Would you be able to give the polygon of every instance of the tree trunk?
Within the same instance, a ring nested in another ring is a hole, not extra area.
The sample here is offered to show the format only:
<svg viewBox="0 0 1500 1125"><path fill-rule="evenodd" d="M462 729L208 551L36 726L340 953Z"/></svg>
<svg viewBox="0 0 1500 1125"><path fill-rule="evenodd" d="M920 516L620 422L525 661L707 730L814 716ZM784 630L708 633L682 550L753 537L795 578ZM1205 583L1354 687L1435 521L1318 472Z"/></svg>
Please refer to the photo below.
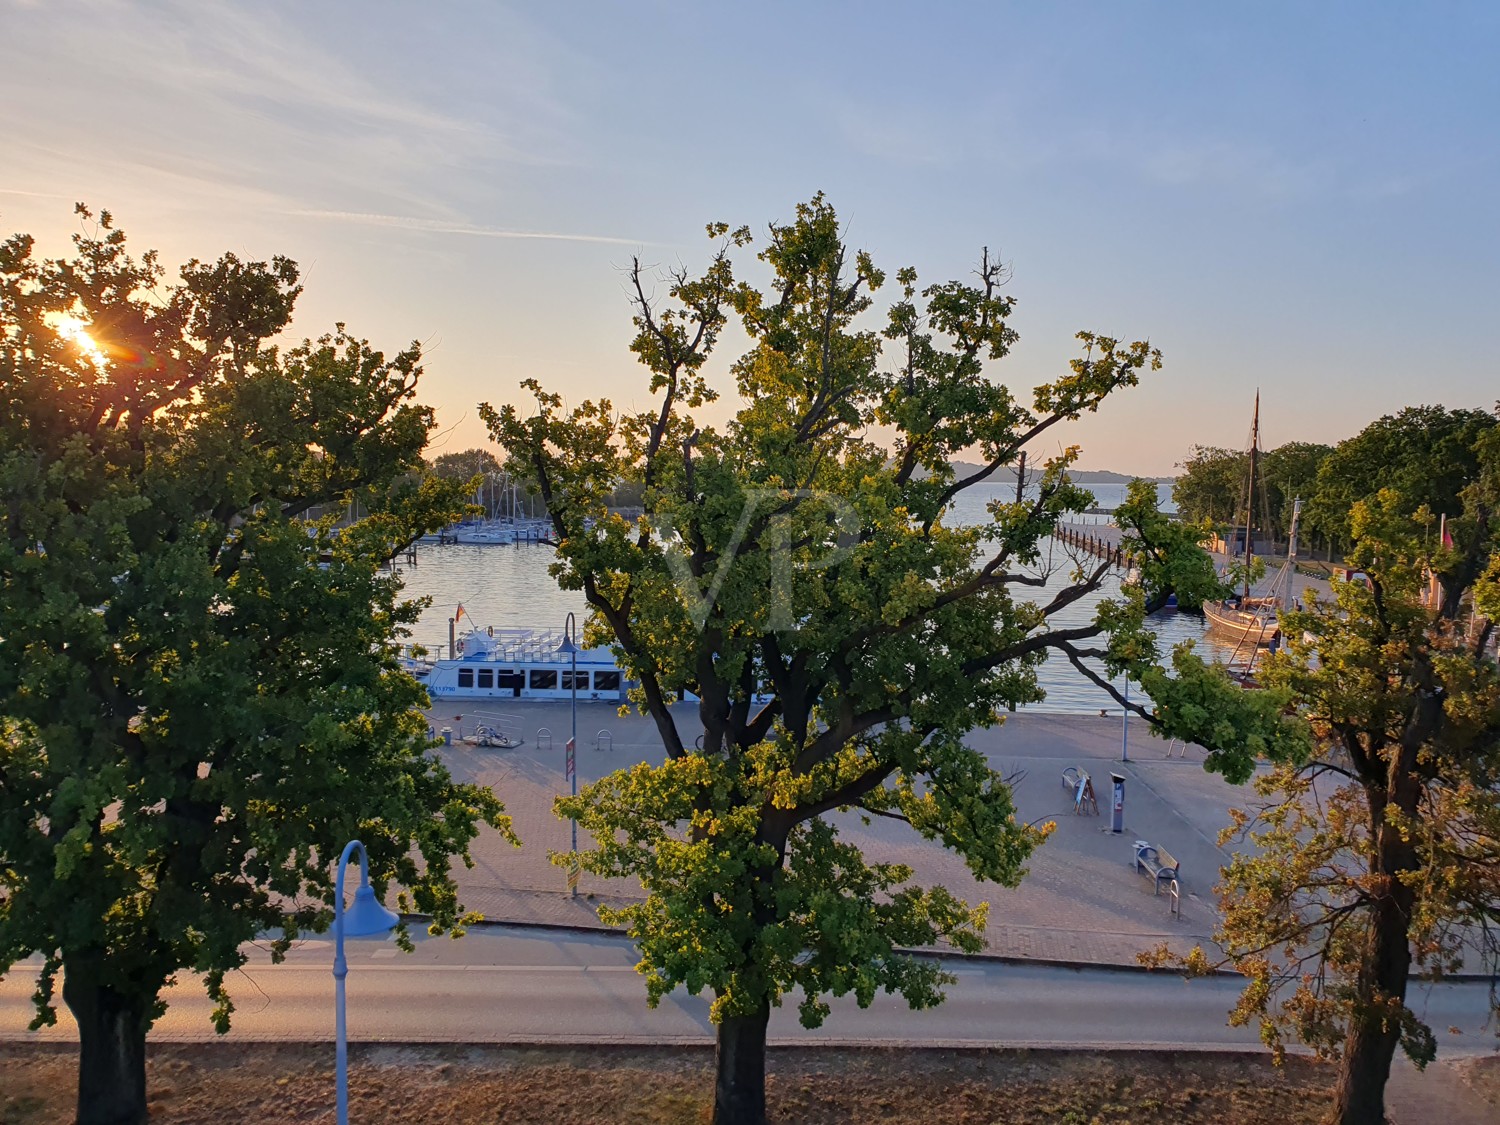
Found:
<svg viewBox="0 0 1500 1125"><path fill-rule="evenodd" d="M1387 876L1387 885L1372 914L1364 962L1357 987L1360 996L1350 1020L1331 1120L1339 1125L1381 1125L1385 1121L1384 1092L1400 1036L1398 1025L1369 1001L1390 998L1404 1001L1411 965L1408 931L1414 895L1400 880Z"/></svg>
<svg viewBox="0 0 1500 1125"><path fill-rule="evenodd" d="M749 1016L729 1016L721 1022L717 1031L715 1100L713 1125L765 1125L765 1077L766 1035L769 1018L769 1003L764 1003L759 1012Z"/></svg>
<svg viewBox="0 0 1500 1125"><path fill-rule="evenodd" d="M141 1125L147 1121L145 1054L148 1003L99 983L87 964L66 960L62 995L78 1026L80 1042L77 1125Z"/></svg>

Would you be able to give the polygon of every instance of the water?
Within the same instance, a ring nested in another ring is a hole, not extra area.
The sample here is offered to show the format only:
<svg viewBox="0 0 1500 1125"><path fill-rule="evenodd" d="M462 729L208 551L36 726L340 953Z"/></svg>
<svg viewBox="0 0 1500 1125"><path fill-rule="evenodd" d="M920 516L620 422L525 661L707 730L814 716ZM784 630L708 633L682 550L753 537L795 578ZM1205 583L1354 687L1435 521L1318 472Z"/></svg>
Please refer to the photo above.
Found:
<svg viewBox="0 0 1500 1125"><path fill-rule="evenodd" d="M448 621L461 603L474 625L560 629L567 614L573 611L581 625L589 609L581 592L561 590L547 570L556 557L552 548L529 543L512 546L419 545L416 566L402 568L408 596L432 598L410 640L435 650L448 642ZM1053 655L1038 673L1048 699L1027 707L1027 711L1089 713L1119 708L1115 701L1079 673L1060 655ZM1230 652L1205 636L1202 617L1168 611L1152 619L1164 655L1178 641L1196 640L1205 655L1227 660ZM985 504L994 498L1013 499L1013 485L977 486L955 504L955 523L972 523L986 519ZM1119 578L1112 573L1101 591L1079 600L1052 619L1063 626L1088 623L1100 598L1117 594ZM1070 565L1061 544L1051 544L1052 567L1047 586L1022 591L1034 599L1047 599L1068 584ZM1125 485L1090 485L1101 507L1112 508L1124 498ZM1160 485L1164 507L1170 507L1170 485ZM1107 517L1078 517L1083 522L1105 522Z"/></svg>

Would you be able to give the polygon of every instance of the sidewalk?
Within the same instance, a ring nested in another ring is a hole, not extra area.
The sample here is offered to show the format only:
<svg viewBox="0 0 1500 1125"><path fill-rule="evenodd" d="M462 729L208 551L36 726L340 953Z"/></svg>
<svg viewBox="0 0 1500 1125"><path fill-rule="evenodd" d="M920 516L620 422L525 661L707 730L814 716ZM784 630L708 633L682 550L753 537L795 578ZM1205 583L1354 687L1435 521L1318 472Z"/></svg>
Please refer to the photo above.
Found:
<svg viewBox="0 0 1500 1125"><path fill-rule="evenodd" d="M1016 890L979 882L957 856L895 821L877 818L867 826L853 813L833 817L845 839L860 846L869 861L907 864L919 885L938 883L971 902L989 902L988 953L998 956L1108 966L1137 966L1137 955L1164 942L1179 953L1209 941L1215 921L1211 889L1225 856L1214 841L1231 805L1252 794L1201 770L1202 751L1176 749L1168 759L1168 744L1149 736L1143 725L1133 726L1129 762L1121 764L1121 728L1118 718L1021 714L992 730L975 732L968 741L1005 774L1025 773L1014 789L1018 815L1025 821L1054 820L1057 829L1030 861L1028 875ZM524 740L517 750L454 747L443 754L455 777L490 785L505 803L524 845L518 851L490 832L475 843L473 869L457 869L462 902L494 921L600 928L594 906L641 900L638 884L583 875L576 899L567 894L565 872L548 861L547 853L569 848L569 826L552 814L552 800L566 788L562 759L569 726L568 705L530 701L478 716L452 700L431 712L435 725L468 730L482 720ZM608 704L579 703L579 784L638 761L661 762L665 756L653 724L636 716L621 719ZM1163 845L1181 861L1182 916L1171 915L1167 896L1153 894L1152 880L1132 870L1132 844L1137 838ZM1077 817L1060 775L1068 765L1087 771L1093 778L1102 815ZM1108 832L1111 771L1126 778L1124 832ZM688 741L700 730L690 709L681 709L678 721ZM538 730L551 730L552 750L538 750ZM608 731L613 750L593 749L599 731Z"/></svg>
<svg viewBox="0 0 1500 1125"><path fill-rule="evenodd" d="M1500 1105L1485 1100L1463 1077L1463 1070L1474 1065L1480 1060L1470 1059L1446 1060L1440 1058L1421 1072L1398 1052L1386 1089L1386 1112L1393 1125L1431 1125L1437 1121L1445 1125L1491 1125L1500 1118Z"/></svg>

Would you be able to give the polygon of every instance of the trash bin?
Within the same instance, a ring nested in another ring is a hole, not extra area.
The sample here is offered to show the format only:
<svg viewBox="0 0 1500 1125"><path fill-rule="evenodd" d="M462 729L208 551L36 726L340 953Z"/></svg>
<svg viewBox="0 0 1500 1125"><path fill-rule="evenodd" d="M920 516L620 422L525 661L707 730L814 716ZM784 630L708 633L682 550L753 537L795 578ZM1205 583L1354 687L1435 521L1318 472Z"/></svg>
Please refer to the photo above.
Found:
<svg viewBox="0 0 1500 1125"><path fill-rule="evenodd" d="M1112 773L1111 814L1111 832L1118 834L1123 831L1124 791L1125 777L1118 774Z"/></svg>
<svg viewBox="0 0 1500 1125"><path fill-rule="evenodd" d="M453 742L452 728L444 726L440 732L442 741L445 746L451 746Z"/></svg>

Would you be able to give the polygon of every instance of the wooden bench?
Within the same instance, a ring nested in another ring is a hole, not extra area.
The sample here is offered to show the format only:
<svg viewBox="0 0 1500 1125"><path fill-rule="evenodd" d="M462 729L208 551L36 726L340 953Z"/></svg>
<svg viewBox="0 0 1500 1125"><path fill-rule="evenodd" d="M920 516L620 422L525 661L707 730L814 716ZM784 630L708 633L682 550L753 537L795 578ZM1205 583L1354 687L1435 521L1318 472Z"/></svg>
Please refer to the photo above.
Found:
<svg viewBox="0 0 1500 1125"><path fill-rule="evenodd" d="M1136 841L1134 848L1134 867L1153 878L1154 894L1159 894L1163 883L1170 884L1179 878L1180 862L1163 848L1144 841Z"/></svg>

